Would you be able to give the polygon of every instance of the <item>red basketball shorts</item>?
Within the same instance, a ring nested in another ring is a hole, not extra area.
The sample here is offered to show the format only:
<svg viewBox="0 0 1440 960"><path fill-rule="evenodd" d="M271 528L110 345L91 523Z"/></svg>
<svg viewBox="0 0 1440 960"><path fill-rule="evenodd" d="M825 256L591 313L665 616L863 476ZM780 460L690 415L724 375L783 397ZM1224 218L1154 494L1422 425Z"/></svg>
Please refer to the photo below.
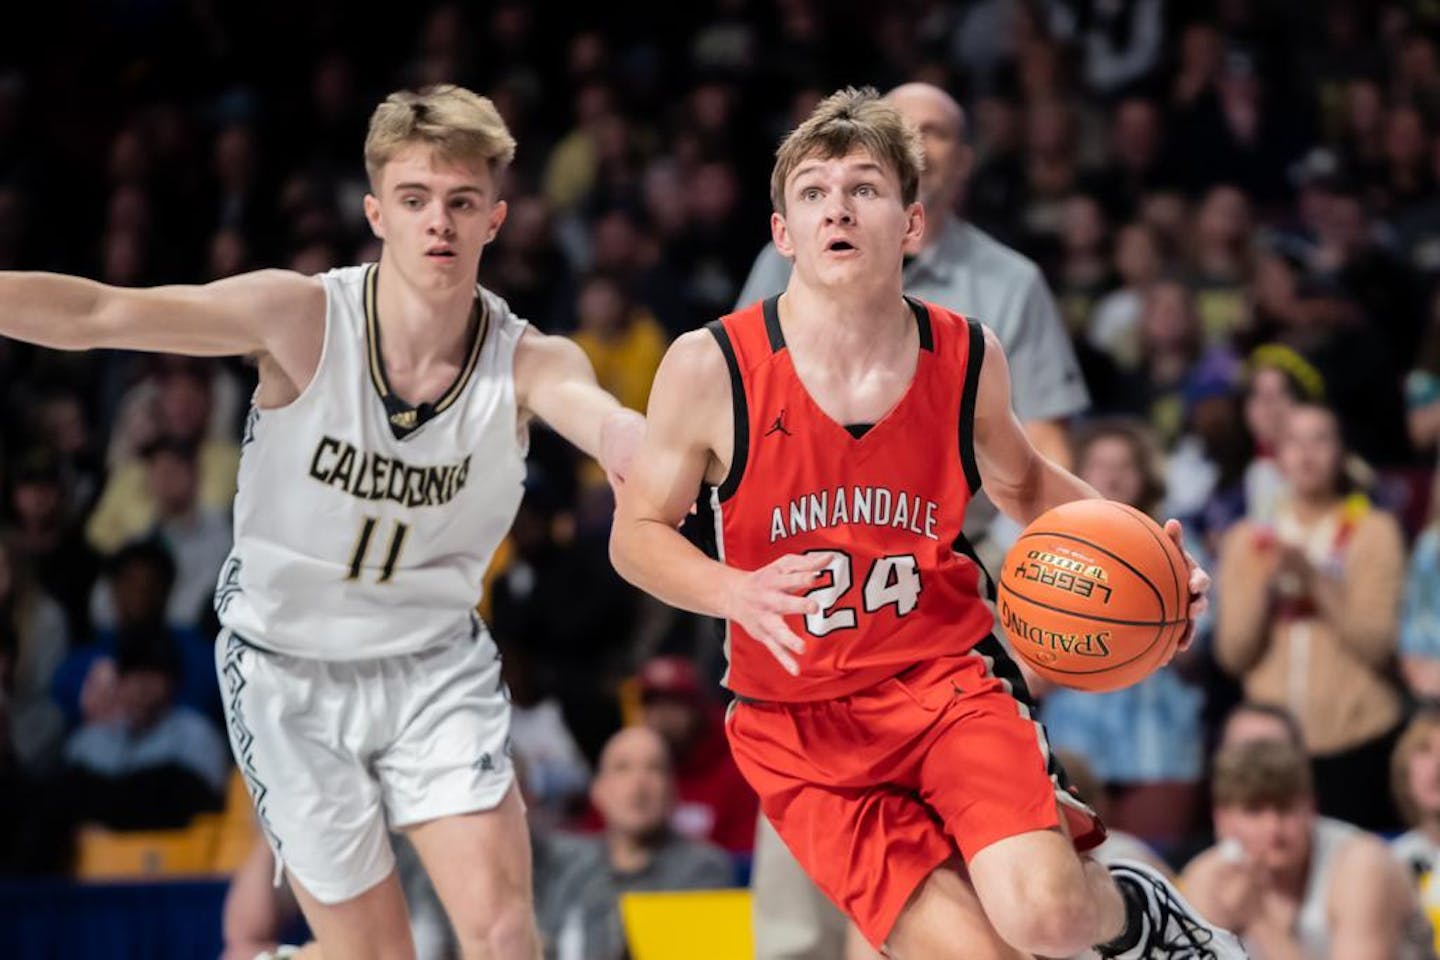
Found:
<svg viewBox="0 0 1440 960"><path fill-rule="evenodd" d="M1063 789L1063 773L1049 753L1043 730L1011 688L1019 688L1018 671L993 636L967 654L924 662L899 675L845 698L807 703L741 702L731 709L726 727L738 766L760 798L763 811L809 876L857 925L870 943L881 948L912 894L936 867L958 854L966 860L996 841L1023 833L1057 827L1062 809L1077 849L1089 849L1104 840L1104 828L1093 812Z"/></svg>

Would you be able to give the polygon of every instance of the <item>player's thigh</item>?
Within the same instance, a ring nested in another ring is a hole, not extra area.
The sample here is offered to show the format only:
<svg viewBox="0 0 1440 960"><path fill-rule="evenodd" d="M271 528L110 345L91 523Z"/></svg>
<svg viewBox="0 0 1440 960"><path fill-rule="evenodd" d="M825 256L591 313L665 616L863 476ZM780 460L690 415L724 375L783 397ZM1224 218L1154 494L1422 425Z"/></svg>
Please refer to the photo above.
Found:
<svg viewBox="0 0 1440 960"><path fill-rule="evenodd" d="M372 760L392 827L400 829L432 820L497 808L515 780L510 747L511 706L502 681L499 653L485 631L457 637L435 648L406 658L402 669L386 677L386 701L399 724L393 740Z"/></svg>
<svg viewBox="0 0 1440 960"><path fill-rule="evenodd" d="M833 960L843 953L848 923L845 917L806 874L764 815L759 817L751 880L753 929L756 960Z"/></svg>
<svg viewBox="0 0 1440 960"><path fill-rule="evenodd" d="M342 957L355 960L413 960L414 953L405 901L397 876L393 869L382 881L356 896L338 903L323 902L311 894L292 873L290 880L298 902L324 957Z"/></svg>
<svg viewBox="0 0 1440 960"><path fill-rule="evenodd" d="M348 901L373 888L393 871L394 863L379 787L362 757L369 732L353 670L347 665L310 661L261 650L226 632L216 648L231 747L256 807L257 817L277 859L317 902L335 904Z"/></svg>
<svg viewBox="0 0 1440 960"><path fill-rule="evenodd" d="M933 871L910 898L891 932L885 948L892 960L1018 960L1027 956L1010 947L997 933L964 871L964 867L957 859Z"/></svg>
<svg viewBox="0 0 1440 960"><path fill-rule="evenodd" d="M935 811L967 863L981 850L1005 838L1051 830L1061 825L1086 847L1103 839L1103 828L1093 811L1062 788L1063 771L1051 752L1042 726L1031 717L1029 705L1013 696L1005 683L993 673L998 664L993 656L977 656L949 660L946 674L930 678L927 687L911 691L917 700L940 712L919 753L918 788L922 800Z"/></svg>
<svg viewBox="0 0 1440 960"><path fill-rule="evenodd" d="M407 827L405 833L412 842L462 942L489 939L496 924L524 925L524 935L533 936L533 906L531 852L524 808L517 786L512 786L502 801L493 809L439 818Z"/></svg>

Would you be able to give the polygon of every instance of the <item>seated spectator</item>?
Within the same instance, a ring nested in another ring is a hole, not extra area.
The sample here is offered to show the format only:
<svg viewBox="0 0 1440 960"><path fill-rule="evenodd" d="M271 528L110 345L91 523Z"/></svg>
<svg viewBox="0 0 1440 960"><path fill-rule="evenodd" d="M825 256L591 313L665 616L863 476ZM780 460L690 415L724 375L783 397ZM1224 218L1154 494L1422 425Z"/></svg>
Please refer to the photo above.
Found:
<svg viewBox="0 0 1440 960"><path fill-rule="evenodd" d="M1418 452L1440 456L1440 289L1430 302L1429 321L1421 342L1417 363L1408 373L1405 380L1405 392L1408 434L1413 445Z"/></svg>
<svg viewBox="0 0 1440 960"><path fill-rule="evenodd" d="M1260 741L1276 741L1290 744L1299 749L1304 750L1303 735L1295 718L1289 711L1273 705L1243 701L1231 709L1224 719L1218 740L1217 751L1239 744Z"/></svg>
<svg viewBox="0 0 1440 960"><path fill-rule="evenodd" d="M1372 829L1392 829L1399 821L1385 792L1356 790L1354 784L1383 782L1401 719L1401 699L1388 671L1396 649L1404 559L1402 535L1396 519L1351 490L1344 472L1345 456L1335 415L1325 407L1300 403L1287 416L1277 460L1288 486L1272 526L1246 520L1233 526L1222 541L1217 577L1216 658L1226 671L1241 680L1247 699L1289 708L1296 716L1315 765L1315 791L1321 812Z"/></svg>
<svg viewBox="0 0 1440 960"><path fill-rule="evenodd" d="M1211 189L1206 193L1195 215L1189 282L1195 293L1196 310L1205 342L1211 345L1227 343L1246 321L1245 283L1250 271L1253 228L1249 203L1244 193L1232 186L1222 184Z"/></svg>
<svg viewBox="0 0 1440 960"><path fill-rule="evenodd" d="M97 822L115 829L148 829L183 826L198 812L221 809L230 765L228 748L209 720L175 701L181 674L180 655L169 635L158 631L134 630L119 637L116 661L116 706L110 718L85 724L66 743L64 755L67 770L64 780L74 822Z"/></svg>
<svg viewBox="0 0 1440 960"><path fill-rule="evenodd" d="M117 652L119 635L135 632L167 633L178 650L182 669L177 701L220 723L222 715L218 680L215 667L213 637L190 627L176 627L166 624L166 613L176 575L175 562L167 550L155 541L138 541L122 549L108 560L105 587L114 609L114 627L99 631L92 644L74 649L57 668L50 693L72 726L82 720L102 719L113 713L116 692L114 658Z"/></svg>
<svg viewBox="0 0 1440 960"><path fill-rule="evenodd" d="M207 435L213 407L214 368L202 361L173 358L157 377L156 408L159 426L156 435L196 445L199 470L199 501L206 506L228 510L235 495L240 447L231 439L216 440ZM157 505L147 486L145 464L132 455L116 463L87 526L87 536L91 545L102 554L112 553L129 540L145 535L157 521Z"/></svg>
<svg viewBox="0 0 1440 960"><path fill-rule="evenodd" d="M1401 674L1411 695L1418 700L1430 703L1440 703L1440 472L1437 471L1431 497L1429 522L1416 540L1406 574L1403 608L1401 619L1399 647Z"/></svg>
<svg viewBox="0 0 1440 960"><path fill-rule="evenodd" d="M32 573L37 586L61 607L65 615L71 640L79 644L91 639L89 605L92 587L100 571L100 558L88 545L77 520L69 515L59 459L45 447L33 447L14 459L10 471L9 511L14 523L13 543L18 557Z"/></svg>
<svg viewBox="0 0 1440 960"><path fill-rule="evenodd" d="M724 852L709 844L683 839L670 829L675 787L665 741L649 727L629 727L615 734L603 750L591 795L604 823L604 836L572 849L542 891L537 890L536 912L540 933L548 945L547 956L578 956L593 960L619 960L626 955L625 937L618 906L620 895L627 892L696 890L726 887L733 883L732 865ZM553 867L548 856L544 860L548 873ZM537 874L543 859L537 854Z"/></svg>
<svg viewBox="0 0 1440 960"><path fill-rule="evenodd" d="M1195 908L1212 922L1238 933L1254 957L1303 957L1307 960L1406 960L1431 957L1429 931L1404 874L1378 838L1348 823L1318 816L1309 767L1303 752L1288 743L1267 740L1238 744L1222 750L1215 759L1212 786L1217 844L1193 859L1182 874L1181 885Z"/></svg>
<svg viewBox="0 0 1440 960"><path fill-rule="evenodd" d="M1119 288L1104 295L1096 304L1085 334L1092 347L1105 353L1122 370L1135 370L1140 364L1140 326L1145 290L1160 277L1165 265L1157 231L1146 223L1137 221L1121 228L1116 241L1115 264L1121 283Z"/></svg>
<svg viewBox="0 0 1440 960"><path fill-rule="evenodd" d="M683 657L667 656L652 659L640 667L639 678L644 723L663 737L671 752L677 799L670 825L682 836L695 840L706 840L733 852L750 852L753 848L758 799L735 765L724 731L722 708L703 691L694 663Z"/></svg>
<svg viewBox="0 0 1440 960"><path fill-rule="evenodd" d="M10 748L19 772L30 779L50 772L58 762L65 731L64 715L50 697L51 680L67 652L68 636L64 615L58 605L38 589L11 539L0 539L0 630L14 640L8 663L8 731L0 739L0 750Z"/></svg>
<svg viewBox="0 0 1440 960"><path fill-rule="evenodd" d="M162 437L148 445L141 454L146 464L148 489L156 505L156 523L146 536L164 545L175 560L176 578L167 607L167 622L176 627L200 629L209 634L217 578L231 548L233 536L230 511L199 502L199 467L196 447L192 443Z"/></svg>
<svg viewBox="0 0 1440 960"><path fill-rule="evenodd" d="M1436 934L1435 947L1440 952L1440 879L1435 875L1440 863L1440 708L1428 707L1416 714L1397 743L1391 766L1391 787L1397 805L1410 829L1390 843L1391 852L1405 868L1414 885L1422 908Z"/></svg>
<svg viewBox="0 0 1440 960"><path fill-rule="evenodd" d="M1136 685L1108 693L1095 694L1057 687L1045 694L1041 715L1053 746L1084 756L1109 793L1111 813L1106 822L1163 848L1174 847L1188 834L1201 801L1203 692L1181 678L1187 662L1199 656L1203 641ZM1153 514L1165 494L1158 450L1144 426L1137 421L1117 419L1092 423L1082 430L1075 444L1076 473L1105 496ZM1198 626L1201 641L1208 632L1208 618Z"/></svg>

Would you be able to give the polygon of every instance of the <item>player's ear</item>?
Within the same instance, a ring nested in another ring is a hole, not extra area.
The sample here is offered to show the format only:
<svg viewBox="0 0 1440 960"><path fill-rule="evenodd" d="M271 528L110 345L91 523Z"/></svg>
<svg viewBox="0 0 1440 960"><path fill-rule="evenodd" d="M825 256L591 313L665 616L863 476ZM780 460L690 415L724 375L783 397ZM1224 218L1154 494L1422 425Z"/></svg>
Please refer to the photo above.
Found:
<svg viewBox="0 0 1440 960"><path fill-rule="evenodd" d="M794 248L788 235L788 230L784 215L777 211L773 211L771 218L772 239L777 250L781 255L790 260L794 260Z"/></svg>
<svg viewBox="0 0 1440 960"><path fill-rule="evenodd" d="M914 255L921 252L925 226L925 212L923 204L917 201L912 203L906 208L907 223L903 241L903 249L905 253Z"/></svg>
<svg viewBox="0 0 1440 960"><path fill-rule="evenodd" d="M494 241L508 214L508 204L502 200L494 204L492 211L485 241L486 245Z"/></svg>
<svg viewBox="0 0 1440 960"><path fill-rule="evenodd" d="M367 193L363 199L364 214L374 236L378 239L385 240L385 235L379 200L373 194Z"/></svg>

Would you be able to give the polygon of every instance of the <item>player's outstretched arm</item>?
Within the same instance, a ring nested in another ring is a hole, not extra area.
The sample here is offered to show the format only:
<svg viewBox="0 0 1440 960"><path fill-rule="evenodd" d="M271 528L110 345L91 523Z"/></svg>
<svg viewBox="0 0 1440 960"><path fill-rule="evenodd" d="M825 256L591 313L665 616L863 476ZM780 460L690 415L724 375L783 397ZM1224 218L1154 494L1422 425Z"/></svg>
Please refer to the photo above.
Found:
<svg viewBox="0 0 1440 960"><path fill-rule="evenodd" d="M132 289L108 286L86 279L47 273L0 272L0 334L51 348L71 350L114 348L208 356L285 352L282 345L308 336L302 328L307 318L323 340L324 290L320 280L288 271L268 270L245 274L199 286L168 286Z"/></svg>
<svg viewBox="0 0 1440 960"><path fill-rule="evenodd" d="M600 387L590 362L578 345L567 338L542 334L532 328L526 328L515 356L515 378L518 400L522 408L538 417L577 447L598 461L616 487L625 481L644 430L644 418L640 413L623 407L612 395Z"/></svg>
<svg viewBox="0 0 1440 960"><path fill-rule="evenodd" d="M979 377L975 409L974 449L983 487L999 509L1024 526L1046 511L1071 500L1100 497L1094 488L1044 456L1036 449L1014 412L1011 403L1009 367L1002 346L990 328L984 328L985 351Z"/></svg>
<svg viewBox="0 0 1440 960"><path fill-rule="evenodd" d="M652 385L645 434L628 481L619 495L610 546L612 562L626 580L672 606L737 622L764 645L792 675L800 669L794 655L804 652L804 642L785 624L785 616L815 612L815 601L796 595L812 588L824 557L786 555L757 571L741 571L711 559L677 532L709 473L728 467L733 426L729 377L721 351L707 330L697 330L679 337L667 353Z"/></svg>

